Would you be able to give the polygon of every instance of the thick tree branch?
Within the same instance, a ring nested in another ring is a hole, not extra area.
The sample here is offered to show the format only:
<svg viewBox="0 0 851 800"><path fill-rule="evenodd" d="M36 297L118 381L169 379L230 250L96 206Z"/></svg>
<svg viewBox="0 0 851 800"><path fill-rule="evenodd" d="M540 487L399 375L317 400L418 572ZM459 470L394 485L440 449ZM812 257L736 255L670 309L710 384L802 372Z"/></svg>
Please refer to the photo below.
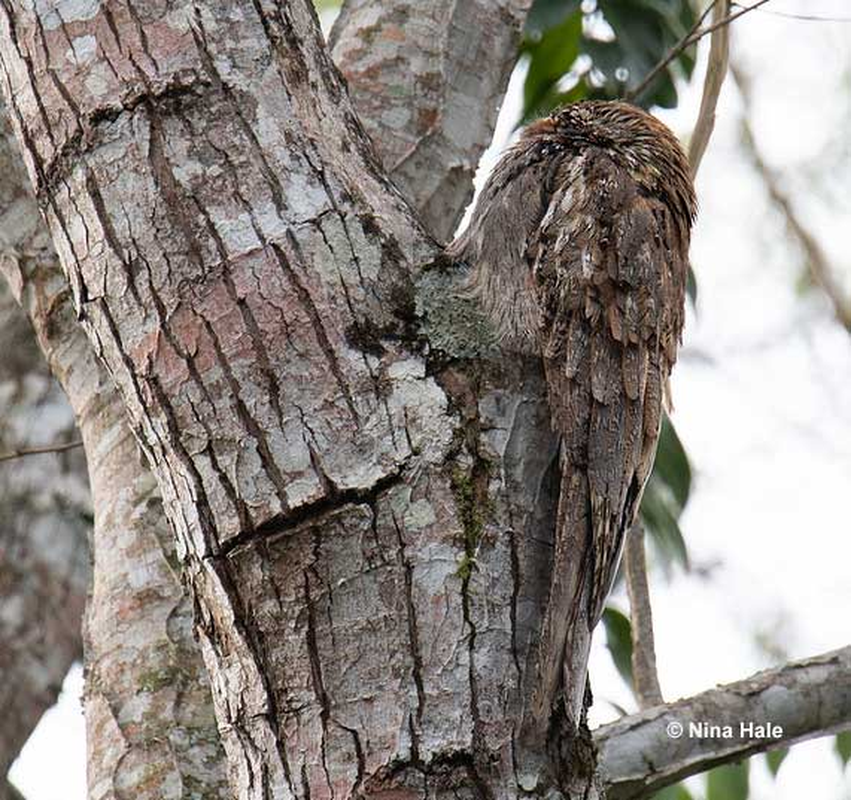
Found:
<svg viewBox="0 0 851 800"><path fill-rule="evenodd" d="M497 114L516 59L520 34L531 0L435 0L391 0L378 4L368 0L347 0L330 36L333 58L345 76L359 116L374 141L388 173L440 240L450 238L472 194L472 181L481 155L490 143Z"/></svg>
<svg viewBox="0 0 851 800"><path fill-rule="evenodd" d="M90 577L87 538L90 527L91 511L82 456L77 452L0 465L0 688L0 780L4 777L44 712L55 703L68 669L82 656L79 628ZM4 283L0 282L0 337L5 351L0 364L0 449L25 449L56 438L75 436L73 416L56 382L51 378L34 342L31 329ZM8 218L0 212L0 231Z"/></svg>
<svg viewBox="0 0 851 800"><path fill-rule="evenodd" d="M552 558L548 474L554 451L537 364L488 362L494 343L457 290L457 275L377 164L327 54L307 0L244 5L180 3L164 16L154 0L125 5L107 0L73 20L49 7L0 6L0 57L16 128L74 292L76 311L116 380L155 473L184 558L234 788L240 798L304 798L409 791L437 796L490 782L498 793L513 791L523 760L511 722L520 715ZM81 52L68 59L68 25Z"/></svg>
<svg viewBox="0 0 851 800"><path fill-rule="evenodd" d="M698 695L622 718L595 731L600 767L610 800L633 800L648 797L665 786L714 766L851 727L851 646L760 673L747 679L704 692ZM761 738L750 729L740 729L742 723L760 726L771 724L781 727L778 735ZM700 736L689 724L719 726Z"/></svg>

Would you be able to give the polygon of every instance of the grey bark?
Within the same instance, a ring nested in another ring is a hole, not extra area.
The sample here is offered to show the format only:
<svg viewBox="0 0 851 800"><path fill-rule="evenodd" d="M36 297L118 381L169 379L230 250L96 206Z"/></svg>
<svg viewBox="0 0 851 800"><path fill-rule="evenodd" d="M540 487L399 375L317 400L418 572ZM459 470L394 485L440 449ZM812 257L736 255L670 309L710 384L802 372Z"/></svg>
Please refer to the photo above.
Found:
<svg viewBox="0 0 851 800"><path fill-rule="evenodd" d="M608 800L624 800L650 797L665 786L723 763L739 760L764 751L851 728L851 646L759 673L747 679L710 690L690 698L652 708L595 730L601 774L606 784ZM741 722L764 726L770 723L781 728L780 735L761 737L740 729ZM689 729L689 723L702 723L719 726L721 733L698 735ZM683 725L682 735L670 736L670 724ZM732 735L726 736L724 726L729 726Z"/></svg>
<svg viewBox="0 0 851 800"><path fill-rule="evenodd" d="M90 572L86 539L92 511L84 478L84 465L80 451L56 455L42 455L0 463L0 679L0 708L4 709L0 731L0 777L4 777L44 712L55 702L68 669L81 655L79 629ZM40 358L27 321L5 286L0 286L0 337L5 351L0 366L0 453L67 440L76 436L74 421L61 392L42 361L39 369L31 368Z"/></svg>
<svg viewBox="0 0 851 800"><path fill-rule="evenodd" d="M75 320L70 296L8 130L0 130L0 158L4 165L3 191L9 196L0 224L3 235L2 270L33 323L40 345L72 406L55 386L51 400L72 426L74 412L85 442L92 498L84 481L85 463L79 453L65 458L76 467L71 476L88 512L75 556L85 565L84 579L89 577L89 549L85 541L93 499L95 522L91 540L95 573L86 613L86 708L89 798L211 798L228 796L223 756L219 748L208 684L199 651L191 632L191 602L182 592L175 569L174 544L163 513L159 494L125 422L121 401ZM79 586L79 602L68 602L62 581L55 580L31 598L45 614L55 604L55 619L64 624L63 635L79 652L81 607L86 585ZM18 356L29 383L35 378L38 348L29 330ZM38 542L65 571L76 564L64 547ZM45 502L44 474L30 487L30 500ZM30 660L12 649L15 664L38 675ZM73 507L60 509L65 532ZM14 718L4 717L2 731L11 730ZM44 408L30 407L26 413L44 416ZM10 691L18 692L17 684L9 682Z"/></svg>
<svg viewBox="0 0 851 800"><path fill-rule="evenodd" d="M410 797L515 797L531 772L533 795L560 783L567 797L598 795L566 753L528 754L516 745L513 727L525 704L551 558L553 440L538 365L505 360L492 348L486 324L455 291L459 277L381 171L326 53L307 2L158 7L149 3L0 8L0 65L31 175L74 290L76 313L115 378L159 485L189 583L235 794L240 798L371 796L391 792Z"/></svg>
<svg viewBox="0 0 851 800"><path fill-rule="evenodd" d="M441 240L450 239L473 192L472 181L481 155L490 143L496 119L515 61L521 32L531 0L440 0L424 3L417 0L391 0L379 4L365 0L347 0L329 38L334 60L346 79L361 121L376 143L387 173L420 213L425 224Z"/></svg>

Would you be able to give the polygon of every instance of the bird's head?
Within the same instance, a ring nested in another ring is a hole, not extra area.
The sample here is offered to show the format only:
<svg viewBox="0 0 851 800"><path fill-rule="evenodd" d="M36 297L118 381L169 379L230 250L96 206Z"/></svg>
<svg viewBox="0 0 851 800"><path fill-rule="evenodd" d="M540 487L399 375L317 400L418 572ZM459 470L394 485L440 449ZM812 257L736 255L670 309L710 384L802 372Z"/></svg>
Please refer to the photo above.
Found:
<svg viewBox="0 0 851 800"><path fill-rule="evenodd" d="M687 157L677 139L667 126L639 107L621 101L583 101L566 106L555 113L548 120L553 134L568 141L573 148L597 147L606 150L629 170L637 182L652 193L666 195L690 224L695 217L697 205Z"/></svg>

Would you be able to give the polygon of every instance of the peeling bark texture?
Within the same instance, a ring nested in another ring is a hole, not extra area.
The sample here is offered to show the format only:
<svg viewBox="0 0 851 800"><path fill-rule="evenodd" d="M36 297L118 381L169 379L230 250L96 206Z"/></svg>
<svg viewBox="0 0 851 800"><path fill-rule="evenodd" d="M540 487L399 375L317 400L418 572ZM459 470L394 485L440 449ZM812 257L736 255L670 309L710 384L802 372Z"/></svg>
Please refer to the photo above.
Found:
<svg viewBox="0 0 851 800"><path fill-rule="evenodd" d="M94 506L94 580L86 616L86 708L89 798L229 798L223 754L218 741L209 687L198 646L192 638L192 601L182 592L176 571L173 537L167 526L158 490L127 427L122 403L75 320L71 297L8 130L0 131L0 160L4 164L2 189L8 196L0 222L3 237L1 266L33 323L41 346L73 406L85 442ZM76 605L77 617L64 633L79 646L81 603ZM25 362L31 376L36 344L30 337ZM71 410L57 389L55 402L70 419ZM90 518L88 489L84 482L81 490L87 506L86 529ZM83 539L81 548L88 578L89 552ZM44 491L44 477L32 494L40 499ZM86 465L78 454L76 478ZM58 559L65 555L62 548L53 548Z"/></svg>
<svg viewBox="0 0 851 800"><path fill-rule="evenodd" d="M321 798L371 795L510 797L560 786L573 798L575 778L516 746L514 726L525 703L551 561L554 442L539 367L516 359L500 367L483 322L456 290L459 278L379 167L326 50L308 2L161 6L145 2L0 7L0 66L16 132L73 290L77 316L113 375L158 482L196 604L196 619L236 796L243 798Z"/></svg>
<svg viewBox="0 0 851 800"><path fill-rule="evenodd" d="M42 455L0 463L0 677L0 779L4 777L43 714L55 702L70 666L82 656L79 629L90 574L87 539L91 521L91 509L84 474L85 465L79 450L56 455ZM0 285L0 336L5 352L0 364L0 452L72 440L76 435L73 416L57 384L51 377L33 339L29 325L5 285Z"/></svg>
<svg viewBox="0 0 851 800"><path fill-rule="evenodd" d="M649 709L595 730L601 774L607 786L607 800L633 800L650 797L665 786L718 765L851 727L851 646L756 674L747 679L711 690L690 698ZM689 723L702 723L731 727L733 737L689 734ZM770 723L782 727L780 736L741 735L741 722L764 726ZM673 738L666 731L671 722L683 725L683 735Z"/></svg>
<svg viewBox="0 0 851 800"><path fill-rule="evenodd" d="M438 0L434 2L399 0L377 3L366 0L347 0L330 35L333 58L349 83L349 90L364 126L373 139L388 173L439 240L449 240L473 194L472 181L481 155L491 142L495 120L516 59L521 30L532 0Z"/></svg>

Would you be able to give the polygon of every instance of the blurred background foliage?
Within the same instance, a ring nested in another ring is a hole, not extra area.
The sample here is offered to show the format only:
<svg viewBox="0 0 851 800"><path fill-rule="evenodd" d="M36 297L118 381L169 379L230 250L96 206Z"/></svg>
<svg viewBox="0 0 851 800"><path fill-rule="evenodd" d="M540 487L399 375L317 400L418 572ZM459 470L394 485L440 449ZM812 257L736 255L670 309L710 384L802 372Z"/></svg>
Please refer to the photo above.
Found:
<svg viewBox="0 0 851 800"><path fill-rule="evenodd" d="M523 122L547 113L557 106L584 99L615 99L634 90L675 45L687 36L698 20L689 0L536 0L528 18L521 50L530 60L524 87ZM677 105L676 78L690 78L695 62L695 46L684 49L634 100L643 107L658 106L669 108Z"/></svg>

